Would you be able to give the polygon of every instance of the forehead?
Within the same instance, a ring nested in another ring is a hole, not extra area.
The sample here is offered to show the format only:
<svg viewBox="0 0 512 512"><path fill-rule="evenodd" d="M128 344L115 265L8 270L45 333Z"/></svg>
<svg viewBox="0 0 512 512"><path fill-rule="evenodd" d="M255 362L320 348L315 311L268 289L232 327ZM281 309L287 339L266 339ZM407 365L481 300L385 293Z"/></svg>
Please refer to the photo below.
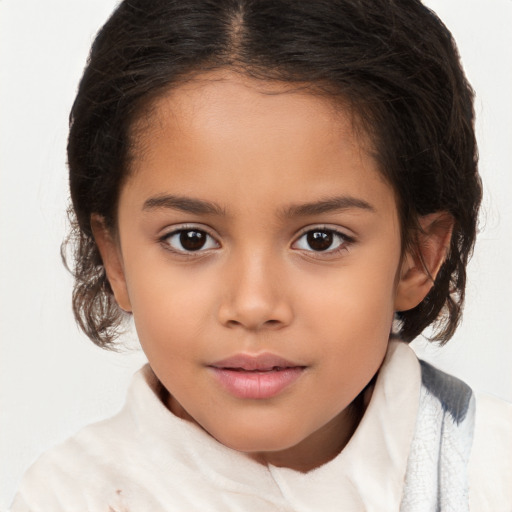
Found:
<svg viewBox="0 0 512 512"><path fill-rule="evenodd" d="M342 133L345 139L369 154L374 154L372 142L361 127L356 114L340 96L329 95L323 90L311 84L293 84L284 82L257 80L225 69L194 76L176 87L159 96L146 107L133 123L131 137L136 150L142 150L157 139L165 136L171 126L183 136L198 136L214 130L219 137L228 136L230 143L235 143L243 138L247 131L240 131L240 123L245 120L256 131L263 126L270 137L275 138L277 134L306 138L313 145L319 138L326 145ZM312 137L316 132L319 137ZM339 137L334 143L339 143Z"/></svg>
<svg viewBox="0 0 512 512"><path fill-rule="evenodd" d="M134 126L130 181L138 181L138 189L150 194L166 192L195 196L197 189L204 185L212 197L229 189L232 201L237 196L242 203L264 189L267 196L275 195L277 204L294 190L293 202L307 202L313 196L332 196L330 188L338 183L343 188L349 187L351 194L364 195L370 190L390 192L373 157L368 139L357 127L353 113L343 105L313 91L305 85L300 86L273 82L262 82L228 72L216 72L194 78L158 98ZM163 187L174 190L156 190Z"/></svg>

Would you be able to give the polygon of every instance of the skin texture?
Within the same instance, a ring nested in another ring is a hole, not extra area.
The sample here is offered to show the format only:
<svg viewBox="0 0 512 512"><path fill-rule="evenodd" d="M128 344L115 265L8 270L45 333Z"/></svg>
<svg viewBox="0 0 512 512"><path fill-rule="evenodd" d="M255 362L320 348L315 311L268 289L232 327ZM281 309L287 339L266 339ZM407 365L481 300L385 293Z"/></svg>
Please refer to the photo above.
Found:
<svg viewBox="0 0 512 512"><path fill-rule="evenodd" d="M415 254L401 255L400 229L393 190L382 178L364 140L357 139L348 114L327 100L283 84L258 82L225 72L217 72L193 80L165 94L136 125L131 173L120 193L117 234L110 233L97 216L91 222L118 305L133 314L141 344L156 375L169 392L168 406L176 415L196 423L224 445L249 454L258 461L307 471L328 461L343 449L356 427L362 413L353 402L379 369L386 351L394 312L416 306L433 284ZM269 352L304 368L296 382L269 399L243 399L226 392L208 365L238 354L256 355ZM441 263L449 237L449 227L439 228L439 215L422 219L428 240L421 255L433 276ZM202 249L186 252L180 244L180 229L199 230L208 235ZM314 251L305 232L312 231L332 237L332 244L325 251ZM320 202L323 208L303 207Z"/></svg>

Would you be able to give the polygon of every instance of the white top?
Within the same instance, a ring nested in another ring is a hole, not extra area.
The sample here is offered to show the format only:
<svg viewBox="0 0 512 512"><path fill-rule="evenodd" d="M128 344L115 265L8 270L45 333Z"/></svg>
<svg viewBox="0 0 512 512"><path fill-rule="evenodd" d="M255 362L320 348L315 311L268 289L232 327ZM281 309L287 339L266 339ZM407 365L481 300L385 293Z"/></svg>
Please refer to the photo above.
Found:
<svg viewBox="0 0 512 512"><path fill-rule="evenodd" d="M413 437L418 408L421 376L419 363L412 349L403 342L391 342L377 379L372 397L361 423L345 448L335 459L308 473L259 464L243 454L223 446L199 427L175 416L164 406L157 394L158 382L147 364L135 375L124 408L114 417L86 428L73 438L43 455L26 474L10 512L104 512L222 511L239 512L286 511L399 511L410 445ZM470 464L470 495L471 511L512 511L512 406L495 399L477 397L475 435Z"/></svg>

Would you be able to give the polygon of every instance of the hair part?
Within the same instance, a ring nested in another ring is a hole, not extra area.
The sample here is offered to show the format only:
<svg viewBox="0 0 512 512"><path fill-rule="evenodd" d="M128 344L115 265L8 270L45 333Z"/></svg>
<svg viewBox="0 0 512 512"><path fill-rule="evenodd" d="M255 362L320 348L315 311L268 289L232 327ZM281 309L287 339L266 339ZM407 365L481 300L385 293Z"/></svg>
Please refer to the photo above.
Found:
<svg viewBox="0 0 512 512"><path fill-rule="evenodd" d="M397 313L399 337L409 342L431 324L435 327L434 339L445 343L453 334L461 317L466 281L466 266L474 244L481 193L474 128L473 91L466 80L452 36L436 15L417 0L151 0L124 0L95 38L70 116L68 155L72 206L70 210L71 232L64 244L63 255L69 246L74 248L71 267L75 280L73 307L78 324L91 340L102 347L113 348L126 314L116 304L91 229L91 214L101 215L110 229L115 230L119 192L129 174L134 125L162 94L198 74L226 67L255 79L308 85L349 107L361 129L371 141L382 173L396 194L404 248L412 248L416 243L420 216L444 210L455 219L449 252L427 297L413 310Z"/></svg>

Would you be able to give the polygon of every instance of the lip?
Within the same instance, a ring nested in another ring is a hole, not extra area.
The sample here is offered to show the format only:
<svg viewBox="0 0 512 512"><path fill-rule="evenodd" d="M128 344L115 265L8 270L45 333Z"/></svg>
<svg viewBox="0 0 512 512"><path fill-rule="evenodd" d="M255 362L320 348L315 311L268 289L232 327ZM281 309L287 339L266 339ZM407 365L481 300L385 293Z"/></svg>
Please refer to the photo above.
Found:
<svg viewBox="0 0 512 512"><path fill-rule="evenodd" d="M257 354L259 355L239 354L216 362L208 366L218 381L227 392L238 398L261 400L271 398L279 394L300 378L307 366L295 363L270 353Z"/></svg>

